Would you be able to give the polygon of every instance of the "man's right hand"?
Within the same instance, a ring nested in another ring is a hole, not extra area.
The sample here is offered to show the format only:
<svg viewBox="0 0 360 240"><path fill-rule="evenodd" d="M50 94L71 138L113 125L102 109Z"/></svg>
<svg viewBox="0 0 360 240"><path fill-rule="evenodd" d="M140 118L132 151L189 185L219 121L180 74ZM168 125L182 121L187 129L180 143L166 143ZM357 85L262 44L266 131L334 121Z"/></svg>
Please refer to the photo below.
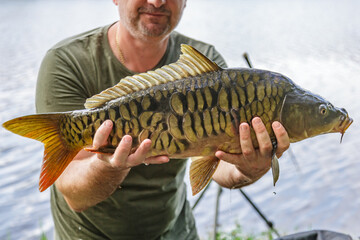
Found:
<svg viewBox="0 0 360 240"><path fill-rule="evenodd" d="M146 158L151 146L151 140L147 139L143 141L134 153L130 154L132 143L132 139L130 135L124 136L113 154L93 153L83 150L76 156L56 182L56 186L62 193L69 206L76 211L82 211L108 198L122 183L128 174L131 168L141 164L161 164L169 161L168 156L158 156ZM99 128L95 134L93 142L93 148L98 148L107 145L107 141L113 126L112 121L106 120Z"/></svg>

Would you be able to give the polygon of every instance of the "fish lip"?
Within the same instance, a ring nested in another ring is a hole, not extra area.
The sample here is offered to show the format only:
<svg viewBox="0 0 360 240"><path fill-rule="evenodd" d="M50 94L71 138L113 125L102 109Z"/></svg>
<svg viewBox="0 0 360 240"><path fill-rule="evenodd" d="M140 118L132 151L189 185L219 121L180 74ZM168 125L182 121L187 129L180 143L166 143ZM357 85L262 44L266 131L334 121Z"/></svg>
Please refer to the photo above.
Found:
<svg viewBox="0 0 360 240"><path fill-rule="evenodd" d="M350 118L347 114L342 120L336 129L336 130L342 134L346 133L345 132L350 126L353 122L353 120L354 119Z"/></svg>

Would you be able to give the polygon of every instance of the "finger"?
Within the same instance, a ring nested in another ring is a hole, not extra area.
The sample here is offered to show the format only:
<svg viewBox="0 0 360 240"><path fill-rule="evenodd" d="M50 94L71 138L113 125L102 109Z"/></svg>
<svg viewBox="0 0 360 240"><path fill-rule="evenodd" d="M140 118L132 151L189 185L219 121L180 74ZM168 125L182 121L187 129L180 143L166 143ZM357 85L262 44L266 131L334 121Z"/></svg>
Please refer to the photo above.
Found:
<svg viewBox="0 0 360 240"><path fill-rule="evenodd" d="M241 157L250 158L255 156L255 152L251 139L250 126L246 123L241 123L239 127L239 131L240 145L242 152L242 154L233 154L224 152L220 150L218 150L215 154L216 157L227 162L234 164L239 164L240 161L241 163Z"/></svg>
<svg viewBox="0 0 360 240"><path fill-rule="evenodd" d="M252 143L250 129L249 125L246 123L241 123L239 129L240 140L240 144L243 156L245 157L243 158L255 158L256 153Z"/></svg>
<svg viewBox="0 0 360 240"><path fill-rule="evenodd" d="M289 136L288 135L286 129L282 126L280 122L275 121L274 123L273 121L272 127L276 137L277 141L277 148L276 155L279 157L289 148L290 144Z"/></svg>
<svg viewBox="0 0 360 240"><path fill-rule="evenodd" d="M132 167L127 164L127 159L130 153L132 145L132 140L131 136L128 135L124 135L126 136L123 136L119 144L115 150L113 157L110 160L111 165L114 167L125 168L127 168Z"/></svg>
<svg viewBox="0 0 360 240"><path fill-rule="evenodd" d="M252 121L252 125L256 135L257 140L259 144L259 150L261 155L266 157L269 156L270 158L272 151L273 148L272 143L269 134L267 131L265 126L259 117L255 117Z"/></svg>
<svg viewBox="0 0 360 240"><path fill-rule="evenodd" d="M220 151L216 151L215 156L220 159L230 163L236 165L242 162L241 159L241 154L233 154L224 152L219 150Z"/></svg>
<svg viewBox="0 0 360 240"><path fill-rule="evenodd" d="M165 155L160 155L162 156L156 156L147 158L144 160L144 164L161 164L169 162L169 157Z"/></svg>
<svg viewBox="0 0 360 240"><path fill-rule="evenodd" d="M112 121L110 120L106 120L99 128L96 132L94 137L93 144L93 148L97 148L102 146L107 145L107 140L112 129L113 125Z"/></svg>
<svg viewBox="0 0 360 240"><path fill-rule="evenodd" d="M146 156L149 151L151 147L151 140L149 139L145 139L134 153L130 155L127 161L133 166L136 166L141 164L144 163Z"/></svg>
<svg viewBox="0 0 360 240"><path fill-rule="evenodd" d="M145 165L152 164L160 164L164 163L169 162L169 160L168 156L157 156L146 158L146 157L149 152L151 148L151 140L149 139L145 139L140 145L138 149L132 154L129 157L128 161L130 164L134 166L142 164L147 164Z"/></svg>

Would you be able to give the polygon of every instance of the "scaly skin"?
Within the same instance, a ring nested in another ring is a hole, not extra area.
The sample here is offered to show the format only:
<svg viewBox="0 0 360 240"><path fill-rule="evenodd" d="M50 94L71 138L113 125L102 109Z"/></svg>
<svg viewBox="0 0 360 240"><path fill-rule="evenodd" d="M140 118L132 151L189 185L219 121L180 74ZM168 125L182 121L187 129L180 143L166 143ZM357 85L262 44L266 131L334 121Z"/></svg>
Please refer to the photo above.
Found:
<svg viewBox="0 0 360 240"><path fill-rule="evenodd" d="M142 140L148 138L152 139L152 150L149 155L153 156L165 154L175 158L181 157L213 155L217 149L232 153L241 153L239 146L239 140L236 136L238 127L241 122L250 122L254 116L259 116L265 124L268 131L275 140L274 134L271 129L271 123L280 118L280 111L285 95L295 87L290 80L279 74L267 71L252 69L226 69L215 72L205 73L195 77L190 77L157 86L128 95L107 104L101 108L73 112L65 118L61 127L65 139L71 144L86 146L91 145L94 134L103 121L110 118L114 123L114 127L109 139L109 146L103 149L95 150L102 152L112 152L125 134L131 135L134 139L133 147L136 148ZM255 135L253 133L253 143L257 146Z"/></svg>
<svg viewBox="0 0 360 240"><path fill-rule="evenodd" d="M202 158L192 162L190 169L190 178L193 194L198 193L210 180L220 161L215 155L216 150L232 153L241 153L237 130L241 122L250 123L255 116L260 117L275 145L275 137L270 125L275 121L280 121L287 131L290 141L294 142L325 133L339 132L343 135L352 122L345 109L336 108L326 100L296 86L291 80L280 74L264 70L250 69L222 69L191 46L181 45L182 54L177 62L149 72L123 78L118 84L88 99L85 104L86 110L61 113L38 114L21 117L7 121L2 125L7 129L17 134L43 142L45 146L43 164L40 176L39 190L43 191L53 184L80 150L91 145L96 131L105 120L109 119L113 121L113 128L106 146L98 149L85 148L92 152L113 153L123 136L130 134L133 138L133 152L146 137L152 140L152 146L148 156L167 155L171 158L180 158L201 156ZM272 163L275 183L279 175L278 163L274 153ZM252 132L253 147L258 147L254 132Z"/></svg>

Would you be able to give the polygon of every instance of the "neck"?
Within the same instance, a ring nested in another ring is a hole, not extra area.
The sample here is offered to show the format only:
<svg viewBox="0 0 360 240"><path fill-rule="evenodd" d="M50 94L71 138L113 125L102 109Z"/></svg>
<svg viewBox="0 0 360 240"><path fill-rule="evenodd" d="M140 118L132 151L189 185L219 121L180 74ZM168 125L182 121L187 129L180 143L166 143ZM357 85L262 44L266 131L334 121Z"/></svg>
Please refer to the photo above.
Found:
<svg viewBox="0 0 360 240"><path fill-rule="evenodd" d="M118 22L110 27L108 33L108 37L111 48L118 60L127 68L132 71L137 72L145 72L155 67L161 59L165 53L167 46L169 35L155 38L148 38L140 39L133 36ZM117 33L118 37L116 38Z"/></svg>

